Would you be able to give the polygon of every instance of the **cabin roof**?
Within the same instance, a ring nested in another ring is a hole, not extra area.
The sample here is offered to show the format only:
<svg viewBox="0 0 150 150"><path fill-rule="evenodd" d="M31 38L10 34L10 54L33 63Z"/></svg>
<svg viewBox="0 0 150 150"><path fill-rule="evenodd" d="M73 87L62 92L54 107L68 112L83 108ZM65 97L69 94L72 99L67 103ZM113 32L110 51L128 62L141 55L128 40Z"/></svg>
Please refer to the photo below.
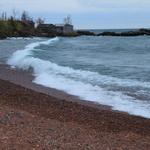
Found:
<svg viewBox="0 0 150 150"><path fill-rule="evenodd" d="M70 24L55 24L56 27L60 27L69 26L74 26Z"/></svg>

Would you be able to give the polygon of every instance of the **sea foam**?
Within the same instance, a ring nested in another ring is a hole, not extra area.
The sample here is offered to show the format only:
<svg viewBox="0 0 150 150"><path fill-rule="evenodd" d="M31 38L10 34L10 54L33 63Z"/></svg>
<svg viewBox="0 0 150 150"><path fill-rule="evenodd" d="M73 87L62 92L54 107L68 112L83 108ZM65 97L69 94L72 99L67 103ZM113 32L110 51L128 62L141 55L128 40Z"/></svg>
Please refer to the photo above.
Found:
<svg viewBox="0 0 150 150"><path fill-rule="evenodd" d="M28 45L22 50L16 51L8 61L7 63L13 67L15 67L26 70L32 68L35 79L32 81L41 85L61 90L73 95L79 96L82 99L99 103L105 105L111 106L112 109L127 112L134 115L141 116L148 118L150 118L150 104L145 101L141 101L134 98L126 95L121 92L117 91L110 91L103 88L97 85L92 85L92 81L98 82L99 84L110 85L117 85L127 87L127 86L132 87L139 87L150 88L149 82L142 82L133 80L121 79L116 78L108 76L101 75L96 72L92 72L84 70L74 69L70 67L66 67L58 65L49 61L44 60L37 58L33 56L33 51L38 51L37 47L41 45L49 45L55 42L59 42L59 38L58 37L51 39L45 41L32 43Z"/></svg>

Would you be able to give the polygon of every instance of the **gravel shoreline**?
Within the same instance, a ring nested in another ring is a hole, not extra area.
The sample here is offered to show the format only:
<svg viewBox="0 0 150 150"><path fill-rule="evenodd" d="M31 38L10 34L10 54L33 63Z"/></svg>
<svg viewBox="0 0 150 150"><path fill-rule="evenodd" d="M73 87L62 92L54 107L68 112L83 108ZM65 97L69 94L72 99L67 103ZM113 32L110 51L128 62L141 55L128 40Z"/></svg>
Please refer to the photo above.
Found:
<svg viewBox="0 0 150 150"><path fill-rule="evenodd" d="M98 109L93 107L87 106L74 102L63 100L25 88L3 80L0 80L0 149L6 149L10 150L15 149L28 149L51 150L55 149L66 150L84 150L88 149L97 150L150 150L150 120L126 114L127 113L115 112L110 110Z"/></svg>

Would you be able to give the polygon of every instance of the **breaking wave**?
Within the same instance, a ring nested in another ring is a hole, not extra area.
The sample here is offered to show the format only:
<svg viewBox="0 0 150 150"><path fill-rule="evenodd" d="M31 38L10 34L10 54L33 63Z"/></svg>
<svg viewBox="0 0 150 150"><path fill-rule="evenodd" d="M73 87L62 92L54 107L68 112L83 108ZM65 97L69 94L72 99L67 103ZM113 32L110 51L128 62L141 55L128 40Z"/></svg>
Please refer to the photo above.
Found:
<svg viewBox="0 0 150 150"><path fill-rule="evenodd" d="M130 113L131 114L145 117L150 119L150 105L145 101L141 101L134 98L130 96L126 95L121 92L117 91L110 91L98 85L116 85L124 87L139 87L150 88L150 82L142 82L134 80L125 79L121 79L108 76L102 75L96 72L92 72L84 70L79 70L68 67L61 66L51 62L34 57L33 51L38 51L37 47L41 45L49 45L55 42L59 42L59 38L57 36L56 38L50 39L46 41L32 43L28 45L22 50L16 51L8 61L7 63L13 67L18 67L16 68L27 70L32 68L35 78L33 82L40 84L44 86L53 88L61 90L73 95L79 96L82 99L99 103L105 105L111 106L113 110L118 110ZM93 84L92 85L93 81L100 84Z"/></svg>

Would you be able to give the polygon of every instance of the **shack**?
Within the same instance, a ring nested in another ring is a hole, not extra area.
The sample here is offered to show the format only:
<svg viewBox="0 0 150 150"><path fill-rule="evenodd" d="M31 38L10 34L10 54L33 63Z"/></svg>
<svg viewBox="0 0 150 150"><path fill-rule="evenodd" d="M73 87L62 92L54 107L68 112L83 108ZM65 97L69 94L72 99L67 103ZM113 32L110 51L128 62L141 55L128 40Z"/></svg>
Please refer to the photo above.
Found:
<svg viewBox="0 0 150 150"><path fill-rule="evenodd" d="M73 26L74 25L68 24L58 24L54 25L56 26L56 32L61 34L65 34L72 33L74 31Z"/></svg>
<svg viewBox="0 0 150 150"><path fill-rule="evenodd" d="M67 24L55 24L57 25L49 24L39 24L37 27L37 29L41 32L46 33L53 32L51 33L64 34L68 34L74 32L73 25Z"/></svg>

